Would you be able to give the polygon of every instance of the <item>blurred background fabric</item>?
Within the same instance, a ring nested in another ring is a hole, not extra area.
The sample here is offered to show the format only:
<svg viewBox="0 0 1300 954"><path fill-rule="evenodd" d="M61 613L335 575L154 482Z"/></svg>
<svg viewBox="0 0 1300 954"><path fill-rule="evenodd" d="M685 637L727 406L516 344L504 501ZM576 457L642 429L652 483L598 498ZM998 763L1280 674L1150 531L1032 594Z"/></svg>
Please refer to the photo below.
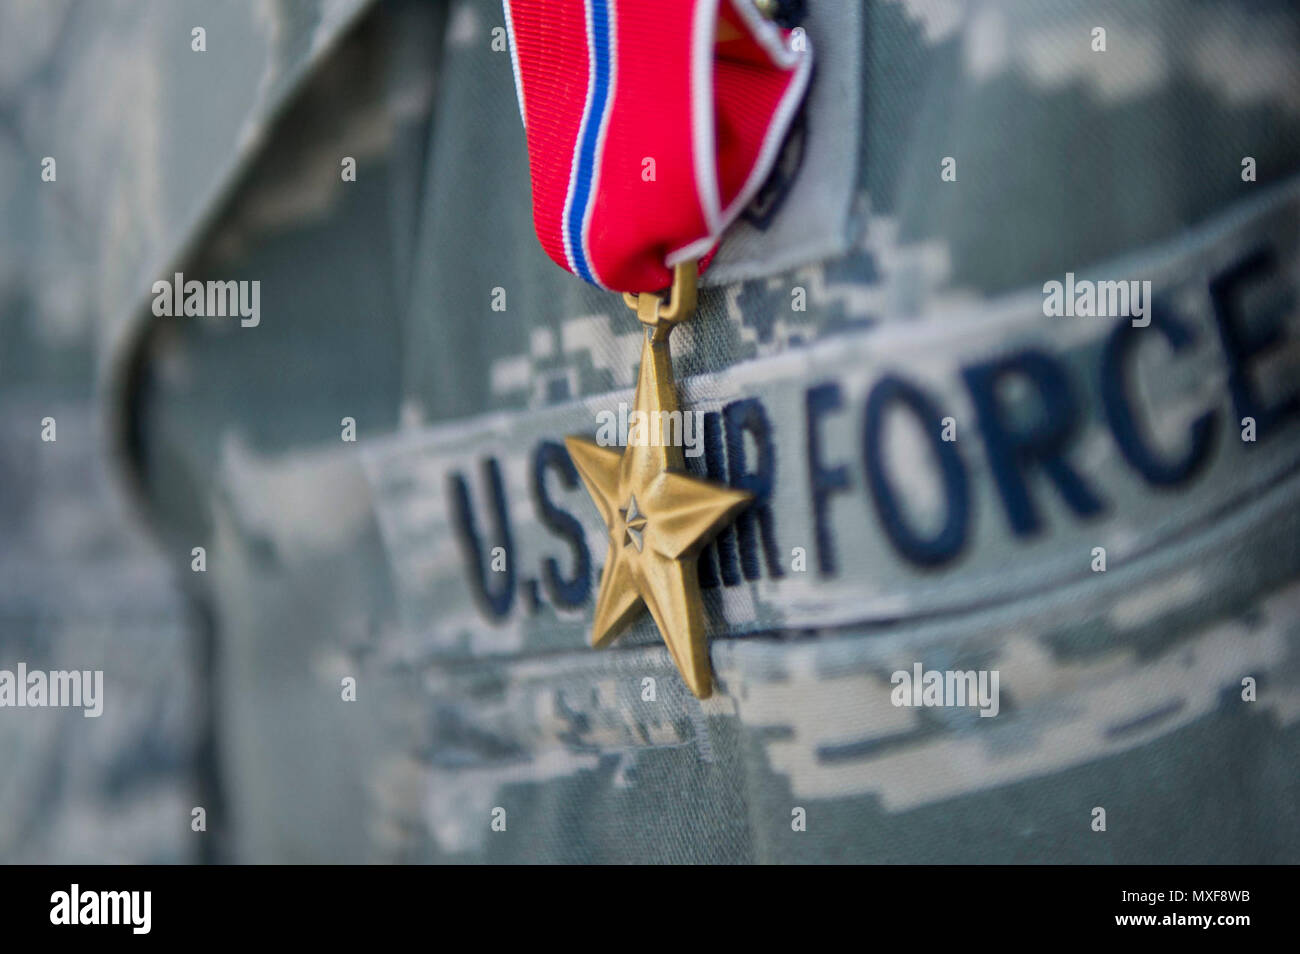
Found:
<svg viewBox="0 0 1300 954"><path fill-rule="evenodd" d="M620 301L555 269L532 233L525 144L495 0L252 0L240 3L0 0L0 667L105 669L106 711L0 710L0 861L858 861L1293 862L1300 859L1300 601L1299 422L1287 417L1244 477L1230 444L1195 502L1126 488L1114 540L1131 542L1135 559L1100 578L1086 566L1094 532L1057 504L1030 552L1006 528L988 478L977 488L982 548L946 578L882 559L856 524L834 526L841 564L864 578L860 614L813 623L819 596L762 587L710 591L719 695L702 706L682 690L651 626L599 655L586 648L583 615L521 600L504 625L475 617L454 528L434 505L446 459L472 476L479 515L487 515L479 460L583 427L589 407L633 384L636 331ZM1279 275L1293 288L1300 270L1293 195L1300 172L1300 11L1290 2L1015 0L809 0L803 22L818 57L801 143L787 144L789 193L771 216L756 209L725 246L674 364L702 402L782 364L802 387L832 372L799 363L816 346L938 381L1048 335L1045 316L997 341L961 338L962 324L1038 301L1045 280L1178 256L1178 307L1198 308L1221 246L1275 240ZM945 668L1002 668L1005 712L995 720L948 712L904 716L888 705L889 673L914 659ZM188 278L261 281L261 325L154 316L150 286L179 270ZM1190 407L1216 401L1226 442L1236 438L1223 363L1200 342L1195 374L1144 364L1175 396L1143 405L1179 434ZM1091 476L1119 473L1097 384L1084 384L1078 425ZM1278 401L1300 378L1297 307L1283 302L1284 346L1263 389ZM769 407L782 463L807 457L802 404ZM537 498L524 463L510 459L502 481L518 521ZM1102 344L1063 334L1057 361L1082 380ZM926 321L953 328L933 349L908 341ZM777 512L807 516L808 501L783 487ZM1088 829L1095 804L1116 820L1105 838ZM1241 676L1258 677L1261 701L1242 708ZM939 188L940 162L958 158L957 188ZM1072 574L1048 575L1064 551L1083 553ZM510 810L509 838L488 827L496 806ZM791 806L809 806L809 831L790 830ZM1088 38L1104 22L1110 48L1097 56ZM651 673L662 700L649 707L639 693ZM808 310L791 311L790 286L807 290ZM340 442L342 419L356 421L357 446ZM496 287L510 294L505 313L487 310ZM42 418L57 419L57 442L40 441ZM339 701L345 677L357 678L357 702ZM194 546L206 548L207 572L190 571ZM207 832L191 831L193 807L207 809ZM57 159L57 181L40 181L45 156ZM544 534L517 527L522 548Z"/></svg>
<svg viewBox="0 0 1300 954"><path fill-rule="evenodd" d="M148 537L115 472L105 370L115 342L157 275L193 237L292 90L335 43L362 3L268 4L7 2L0 4L0 169L2 173L0 248L0 487L0 639L7 669L23 658L30 667L104 669L113 702L98 720L85 720L79 711L5 711L0 733L10 766L0 784L0 857L7 861L54 862L193 861L207 856L201 841L190 836L190 811L210 785L213 768L202 617L184 598L175 570ZM191 51L191 28L202 23L224 52L204 59ZM43 193L28 172L46 156L55 157L57 179ZM58 439L37 453L30 439L46 416L56 418Z"/></svg>

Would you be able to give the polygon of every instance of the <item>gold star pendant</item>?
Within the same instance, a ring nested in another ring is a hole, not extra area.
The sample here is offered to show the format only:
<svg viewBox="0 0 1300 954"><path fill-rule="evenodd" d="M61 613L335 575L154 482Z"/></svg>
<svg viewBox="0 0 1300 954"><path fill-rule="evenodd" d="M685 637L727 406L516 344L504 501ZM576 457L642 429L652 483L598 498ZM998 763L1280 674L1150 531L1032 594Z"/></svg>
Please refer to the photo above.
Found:
<svg viewBox="0 0 1300 954"><path fill-rule="evenodd" d="M623 296L645 327L635 404L641 419L640 440L629 439L626 449L606 448L582 437L566 437L566 448L609 529L609 551L602 574L593 623L592 646L607 645L635 616L643 603L649 610L685 682L700 699L712 692L712 675L705 641L703 608L696 563L700 551L752 498L752 494L686 474L681 443L665 439L672 433L666 422L679 417L668 339L673 327L694 311L697 267L694 262L676 266L669 304L651 293Z"/></svg>

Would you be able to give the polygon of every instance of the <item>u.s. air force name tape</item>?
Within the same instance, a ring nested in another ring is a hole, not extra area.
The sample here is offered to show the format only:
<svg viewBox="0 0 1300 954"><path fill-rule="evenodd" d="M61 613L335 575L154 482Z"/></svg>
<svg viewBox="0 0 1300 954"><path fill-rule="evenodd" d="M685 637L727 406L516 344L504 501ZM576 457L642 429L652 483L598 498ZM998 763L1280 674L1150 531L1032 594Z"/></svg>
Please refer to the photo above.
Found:
<svg viewBox="0 0 1300 954"><path fill-rule="evenodd" d="M702 455L687 458L688 470L752 490L756 503L701 556L700 569L712 636L869 623L967 611L1088 578L1103 547L1107 568L1134 564L1242 507L1296 470L1300 460L1299 184L1293 183L1210 222L1169 246L1078 275L1080 281L1151 281L1150 323L1128 317L1049 317L1043 288L955 313L897 322L683 382L682 408L702 412ZM370 442L363 454L380 527L395 576L400 616L413 651L434 656L483 655L581 646L608 534L560 443L566 434L596 435L602 419L632 401L628 391L540 409L491 415ZM656 638L644 624L629 636L631 643Z"/></svg>

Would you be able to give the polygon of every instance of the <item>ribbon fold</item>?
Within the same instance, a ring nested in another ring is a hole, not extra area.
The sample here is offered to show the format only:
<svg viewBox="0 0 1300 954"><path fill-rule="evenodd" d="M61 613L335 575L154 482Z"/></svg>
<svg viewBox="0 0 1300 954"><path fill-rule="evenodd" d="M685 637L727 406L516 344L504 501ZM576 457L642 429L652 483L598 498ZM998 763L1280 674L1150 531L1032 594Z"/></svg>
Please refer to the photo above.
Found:
<svg viewBox="0 0 1300 954"><path fill-rule="evenodd" d="M673 264L709 257L726 229L765 182L806 90L812 53L804 35L796 50L791 33L764 18L749 0L503 0L519 103L527 138L536 233L545 251L558 264L595 285L621 292L657 291L671 284Z"/></svg>

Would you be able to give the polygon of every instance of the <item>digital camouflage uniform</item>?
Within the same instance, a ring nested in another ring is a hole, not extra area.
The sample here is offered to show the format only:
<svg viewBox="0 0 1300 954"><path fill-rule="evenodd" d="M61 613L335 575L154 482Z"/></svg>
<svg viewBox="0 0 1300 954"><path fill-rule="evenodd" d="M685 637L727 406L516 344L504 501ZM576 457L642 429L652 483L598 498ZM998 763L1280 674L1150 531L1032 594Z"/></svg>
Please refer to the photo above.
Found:
<svg viewBox="0 0 1300 954"><path fill-rule="evenodd" d="M705 272L698 313L673 336L683 408L704 411L705 452L688 469L754 490L758 502L700 558L716 692L701 702L687 691L648 616L602 652L586 645L607 532L561 447L566 434L594 435L598 413L631 400L641 332L619 297L586 285L546 260L532 229L527 159L499 2L134 4L6 9L31 24L21 45L0 26L8 136L0 318L9 332L3 394L5 500L0 665L41 656L106 669L105 715L0 712L0 731L23 754L0 789L2 857L268 861L855 862L1293 862L1300 860L1300 374L1300 13L1289 3L808 0L802 22L816 55L809 100L772 183ZM180 271L187 279L260 280L262 321L154 316L149 286ZM1045 316L1043 285L1078 278L1153 282L1153 322ZM892 705L892 673L925 669L999 671L1000 712ZM58 182L35 185L42 155L59 157ZM59 416L57 445L38 442L43 414ZM190 832L191 806L209 808L208 831ZM206 28L207 52L190 49L192 27ZM949 417L957 440L934 437Z"/></svg>

